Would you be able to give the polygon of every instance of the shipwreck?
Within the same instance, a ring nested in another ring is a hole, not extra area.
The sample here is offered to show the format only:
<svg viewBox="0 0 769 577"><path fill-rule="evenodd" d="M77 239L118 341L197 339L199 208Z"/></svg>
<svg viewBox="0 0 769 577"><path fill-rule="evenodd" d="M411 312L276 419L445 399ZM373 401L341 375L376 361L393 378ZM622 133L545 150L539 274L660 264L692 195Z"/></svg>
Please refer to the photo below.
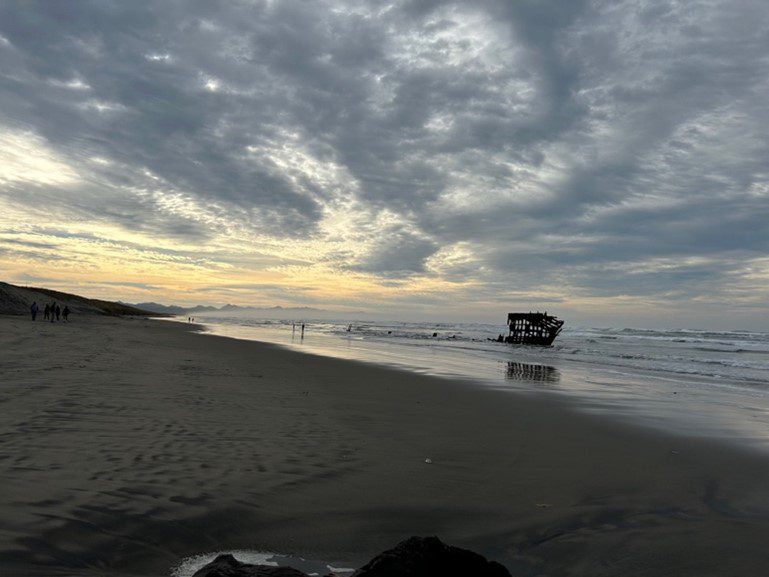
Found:
<svg viewBox="0 0 769 577"><path fill-rule="evenodd" d="M551 345L562 329L564 321L545 313L530 313L509 313L507 320L509 331L508 336L499 335L498 341L513 344L523 344L547 346Z"/></svg>

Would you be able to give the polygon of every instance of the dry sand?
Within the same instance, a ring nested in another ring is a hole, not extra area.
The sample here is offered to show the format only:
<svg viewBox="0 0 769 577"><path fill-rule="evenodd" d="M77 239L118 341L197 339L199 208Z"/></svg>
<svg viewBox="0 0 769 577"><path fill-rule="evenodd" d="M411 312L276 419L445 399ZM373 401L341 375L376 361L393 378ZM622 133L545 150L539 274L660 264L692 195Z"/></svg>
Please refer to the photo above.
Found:
<svg viewBox="0 0 769 577"><path fill-rule="evenodd" d="M33 323L25 317L0 317L0 574L16 576L80 575L87 576L166 575L184 556L226 549L258 549L355 564L409 536L436 534L448 543L474 549L525 575L720 576L765 574L769 569L769 459L761 454L743 453L709 441L680 438L639 430L574 412L557 402L340 360L304 355L269 345L194 334L192 325L140 319L78 317L68 324Z"/></svg>

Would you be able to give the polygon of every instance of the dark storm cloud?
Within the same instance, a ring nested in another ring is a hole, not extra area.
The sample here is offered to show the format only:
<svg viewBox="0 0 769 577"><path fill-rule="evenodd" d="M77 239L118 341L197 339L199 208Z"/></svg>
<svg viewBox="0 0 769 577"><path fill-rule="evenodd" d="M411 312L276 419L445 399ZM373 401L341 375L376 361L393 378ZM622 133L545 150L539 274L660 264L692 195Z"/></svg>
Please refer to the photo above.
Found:
<svg viewBox="0 0 769 577"><path fill-rule="evenodd" d="M372 218L387 213L396 224L358 231L373 248L353 261L338 255L317 255L347 268L395 279L433 273L452 280L475 278L493 285L498 277L516 270L518 284L556 282L586 294L716 293L724 283L741 277L741 263L763 256L769 247L767 170L769 118L764 100L768 85L769 13L761 0L703 1L691 5L651 0L639 2L492 0L469 3L439 1L369 2L38 2L19 0L0 5L0 123L11 130L35 132L89 183L36 188L17 181L5 200L69 207L75 214L203 244L226 222L276 237L324 238L323 218L341 197ZM473 258L438 268L430 259L460 243L473 247ZM165 194L181 194L213 219L164 205ZM344 171L334 179L318 173L330 165Z"/></svg>

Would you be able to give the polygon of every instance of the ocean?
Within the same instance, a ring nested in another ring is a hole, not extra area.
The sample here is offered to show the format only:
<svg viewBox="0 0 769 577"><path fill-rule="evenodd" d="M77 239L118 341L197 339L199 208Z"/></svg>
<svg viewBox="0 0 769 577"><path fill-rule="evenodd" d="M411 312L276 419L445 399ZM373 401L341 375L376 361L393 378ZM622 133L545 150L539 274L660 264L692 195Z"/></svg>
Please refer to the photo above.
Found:
<svg viewBox="0 0 769 577"><path fill-rule="evenodd" d="M542 394L559 396L579 410L691 436L715 437L736 443L769 449L769 333L738 331L719 331L565 326L552 347L510 345L493 341L505 326L470 323L440 323L342 319L304 319L305 332L302 338L300 320L209 315L196 317L195 322L203 324L205 333L273 343L303 352L390 366L424 374L469 381L478 385L504 389L521 394Z"/></svg>

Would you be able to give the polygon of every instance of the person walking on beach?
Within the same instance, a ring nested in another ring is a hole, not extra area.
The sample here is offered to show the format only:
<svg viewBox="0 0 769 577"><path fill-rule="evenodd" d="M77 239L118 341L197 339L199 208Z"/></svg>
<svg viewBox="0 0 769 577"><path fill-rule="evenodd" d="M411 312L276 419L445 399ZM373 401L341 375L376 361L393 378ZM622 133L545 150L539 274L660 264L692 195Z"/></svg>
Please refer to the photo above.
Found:
<svg viewBox="0 0 769 577"><path fill-rule="evenodd" d="M35 322L38 310L38 306L36 302L36 301L32 303L30 310L33 322L34 320Z"/></svg>
<svg viewBox="0 0 769 577"><path fill-rule="evenodd" d="M70 310L66 304L62 312L64 322L68 322L68 317L70 313Z"/></svg>
<svg viewBox="0 0 769 577"><path fill-rule="evenodd" d="M301 339L305 338L304 337L305 329L305 324L304 321L301 325Z"/></svg>
<svg viewBox="0 0 769 577"><path fill-rule="evenodd" d="M56 305L55 301L51 303L50 308L50 321L52 324L55 320L55 315Z"/></svg>
<svg viewBox="0 0 769 577"><path fill-rule="evenodd" d="M44 310L44 320L48 320L49 319L50 311L50 305L48 304L46 304Z"/></svg>
<svg viewBox="0 0 769 577"><path fill-rule="evenodd" d="M60 306L57 303L55 306L55 310L56 320L58 321L60 320L61 310Z"/></svg>

